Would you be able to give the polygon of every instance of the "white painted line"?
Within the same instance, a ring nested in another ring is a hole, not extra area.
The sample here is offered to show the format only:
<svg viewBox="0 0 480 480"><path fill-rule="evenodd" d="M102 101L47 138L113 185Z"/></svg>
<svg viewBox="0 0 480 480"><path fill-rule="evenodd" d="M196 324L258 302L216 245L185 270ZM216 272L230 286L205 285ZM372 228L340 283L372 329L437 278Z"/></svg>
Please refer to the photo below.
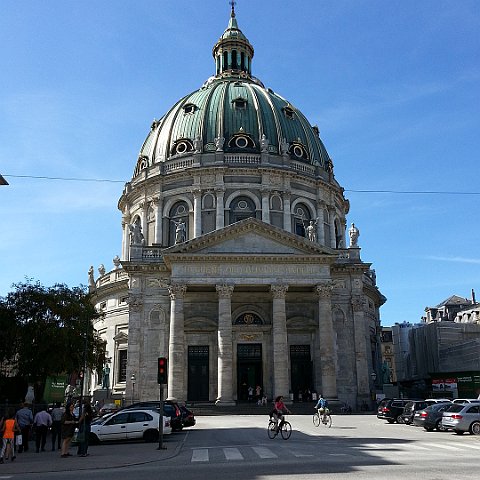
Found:
<svg viewBox="0 0 480 480"><path fill-rule="evenodd" d="M193 450L191 462L208 462L209 460L209 453L208 449L204 448L205 449L197 449Z"/></svg>
<svg viewBox="0 0 480 480"><path fill-rule="evenodd" d="M431 443L433 444L423 444L431 446L431 448L432 454L435 450L436 449L444 449L448 450L457 451L461 450L463 448L461 446L457 446L442 444L441 443L435 444Z"/></svg>
<svg viewBox="0 0 480 480"><path fill-rule="evenodd" d="M252 450L261 458L277 458L279 457L268 448L264 447L252 447Z"/></svg>
<svg viewBox="0 0 480 480"><path fill-rule="evenodd" d="M223 449L226 460L230 461L235 460L243 460L244 458L240 452L237 448L225 448Z"/></svg>

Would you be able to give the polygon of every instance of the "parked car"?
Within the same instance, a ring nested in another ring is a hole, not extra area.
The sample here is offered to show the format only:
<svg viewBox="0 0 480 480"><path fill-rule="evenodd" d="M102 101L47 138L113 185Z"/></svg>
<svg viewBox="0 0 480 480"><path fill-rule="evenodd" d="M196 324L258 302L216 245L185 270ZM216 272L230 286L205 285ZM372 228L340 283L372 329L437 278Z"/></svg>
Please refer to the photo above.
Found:
<svg viewBox="0 0 480 480"><path fill-rule="evenodd" d="M428 405L432 405L438 403L452 403L452 399L446 398L430 398L425 400L425 401Z"/></svg>
<svg viewBox="0 0 480 480"><path fill-rule="evenodd" d="M445 429L441 424L443 412L449 409L453 404L449 401L441 403L435 403L429 406L424 409L416 411L414 415L413 421L413 425L422 427L428 431L432 431L435 429L438 431L444 431Z"/></svg>
<svg viewBox="0 0 480 480"><path fill-rule="evenodd" d="M180 408L182 415L183 426L186 427L194 426L196 424L196 420L194 416L194 413L185 406L180 406Z"/></svg>
<svg viewBox="0 0 480 480"><path fill-rule="evenodd" d="M429 405L423 400L413 400L406 403L404 407L402 415L402 419L405 424L412 424L414 417L416 411L425 409Z"/></svg>
<svg viewBox="0 0 480 480"><path fill-rule="evenodd" d="M472 434L480 435L480 402L470 402L472 403L458 404L454 404L447 410L443 412L441 423L443 427L453 429L458 434L462 434L468 431Z"/></svg>
<svg viewBox="0 0 480 480"><path fill-rule="evenodd" d="M183 423L182 414L178 403L172 400L164 400L163 403L163 411L164 415L170 417L170 421L171 427L173 431L181 431L183 428ZM124 410L128 409L129 410L133 408L153 408L160 409L160 401L146 401L136 403L124 408Z"/></svg>
<svg viewBox="0 0 480 480"><path fill-rule="evenodd" d="M473 403L479 403L480 401L479 399L473 399L461 398L457 398L452 401L452 403L458 404Z"/></svg>
<svg viewBox="0 0 480 480"><path fill-rule="evenodd" d="M105 414L118 412L119 411L121 407L118 405L114 403L106 403L99 409L98 413L100 416L104 416Z"/></svg>
<svg viewBox="0 0 480 480"><path fill-rule="evenodd" d="M141 439L147 442L153 442L158 440L159 436L158 428L160 415L158 410L148 409L134 409L130 410L122 410L116 413L111 414L106 418L102 417L92 422L89 440L92 443L97 443L103 441ZM163 416L163 434L170 434L172 430L169 417Z"/></svg>
<svg viewBox="0 0 480 480"><path fill-rule="evenodd" d="M412 399L383 399L380 403L377 410L377 418L381 419L386 420L390 423L403 423L402 415L405 405Z"/></svg>

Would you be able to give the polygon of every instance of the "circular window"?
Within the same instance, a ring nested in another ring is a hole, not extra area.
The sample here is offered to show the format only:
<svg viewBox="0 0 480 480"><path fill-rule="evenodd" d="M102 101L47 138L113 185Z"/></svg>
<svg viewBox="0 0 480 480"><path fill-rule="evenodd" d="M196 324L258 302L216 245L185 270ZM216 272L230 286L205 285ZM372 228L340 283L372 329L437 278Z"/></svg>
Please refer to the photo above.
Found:
<svg viewBox="0 0 480 480"><path fill-rule="evenodd" d="M302 217L306 216L305 215L305 213L303 209L304 208L299 207L296 210L296 215Z"/></svg>
<svg viewBox="0 0 480 480"><path fill-rule="evenodd" d="M188 146L185 142L181 142L177 144L176 149L176 153L180 154L186 152L188 148Z"/></svg>
<svg viewBox="0 0 480 480"><path fill-rule="evenodd" d="M240 148L246 148L248 144L248 139L244 137L237 137L235 141L236 146Z"/></svg>
<svg viewBox="0 0 480 480"><path fill-rule="evenodd" d="M303 157L304 153L304 151L302 147L297 145L295 145L293 149L293 152L295 156L300 158Z"/></svg>
<svg viewBox="0 0 480 480"><path fill-rule="evenodd" d="M179 215L184 214L186 211L186 209L184 205L180 205L176 210L176 214Z"/></svg>
<svg viewBox="0 0 480 480"><path fill-rule="evenodd" d="M242 200L238 202L238 208L244 210L248 208L248 205L246 201Z"/></svg>

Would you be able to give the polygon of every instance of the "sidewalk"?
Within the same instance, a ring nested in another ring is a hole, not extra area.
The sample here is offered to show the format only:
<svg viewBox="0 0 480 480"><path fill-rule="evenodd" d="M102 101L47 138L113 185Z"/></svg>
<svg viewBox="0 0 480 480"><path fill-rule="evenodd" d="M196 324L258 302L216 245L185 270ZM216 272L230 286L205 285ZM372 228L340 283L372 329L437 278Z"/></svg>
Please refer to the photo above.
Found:
<svg viewBox="0 0 480 480"><path fill-rule="evenodd" d="M125 466L141 464L163 460L174 457L181 448L184 435L178 436L171 434L164 439L164 450L158 450L158 443L133 442L129 443L112 443L89 446L89 457L80 457L76 455L77 447L73 445L70 449L71 456L67 458L61 458L59 450L51 451L47 442L46 452L35 453L35 444L31 441L29 452L18 453L14 462L10 461L0 464L0 476L7 474L32 473L60 472L64 471L115 468Z"/></svg>

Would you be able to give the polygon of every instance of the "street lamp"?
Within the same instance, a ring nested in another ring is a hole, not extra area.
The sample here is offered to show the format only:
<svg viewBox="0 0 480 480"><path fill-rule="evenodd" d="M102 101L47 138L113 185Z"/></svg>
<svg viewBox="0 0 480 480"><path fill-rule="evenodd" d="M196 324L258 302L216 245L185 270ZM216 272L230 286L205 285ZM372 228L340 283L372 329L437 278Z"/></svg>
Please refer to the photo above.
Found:
<svg viewBox="0 0 480 480"><path fill-rule="evenodd" d="M135 385L136 377L134 372L131 376L132 386L132 404L134 403L135 395Z"/></svg>

